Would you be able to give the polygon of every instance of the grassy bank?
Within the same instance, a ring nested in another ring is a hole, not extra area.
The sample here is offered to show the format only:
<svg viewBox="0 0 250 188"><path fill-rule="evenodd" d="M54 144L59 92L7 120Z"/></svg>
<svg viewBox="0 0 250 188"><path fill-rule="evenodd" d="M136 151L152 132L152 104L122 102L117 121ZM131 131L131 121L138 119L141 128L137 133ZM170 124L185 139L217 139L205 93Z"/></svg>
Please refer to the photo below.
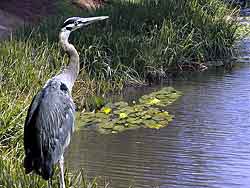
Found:
<svg viewBox="0 0 250 188"><path fill-rule="evenodd" d="M24 188L28 187L37 188L47 188L48 186L47 182L42 180L39 176L31 175L25 175L23 168L19 162L18 163L16 157L11 158L11 156L7 154L4 154L5 156L6 157L0 156L0 167L1 171L0 178L0 187L3 188ZM99 181L101 180L94 179L90 181L89 180L83 171L74 172L74 174L70 173L66 171L65 174L65 182L68 188L110 188L109 184L104 181ZM52 182L52 187L59 187L59 182L58 177L54 176ZM59 169L56 169L56 174L59 174Z"/></svg>
<svg viewBox="0 0 250 188"><path fill-rule="evenodd" d="M88 12L76 9L68 1L64 0L58 4L58 15L49 18L36 27L26 26L10 39L0 42L0 151L1 156L7 152L11 159L9 163L5 163L7 158L2 158L5 162L0 164L0 171L4 171L7 177L1 177L0 184L11 179L24 187L31 182L42 186L45 184L35 177L31 180L17 174L22 174L21 161L23 153L22 146L23 124L27 108L33 96L48 78L56 74L61 67L67 64L67 56L63 54L57 43L58 32L63 21L69 16L87 16L106 15L110 16L109 21L96 24L73 34L71 40L80 53L82 71L74 89L73 96L80 111L86 106L86 96L97 95L104 95L108 92L121 90L127 84L141 84L149 72L159 72L164 71L168 73L194 68L194 63L199 65L214 60L227 58L232 55L232 47L236 39L235 32L238 26L232 19L227 19L228 16L234 16L235 12L226 7L221 0L168 0L127 2L127 1L115 1L103 8L94 12Z"/></svg>
<svg viewBox="0 0 250 188"><path fill-rule="evenodd" d="M221 60L232 55L232 47L236 39L235 32L238 26L233 19L227 19L237 13L231 10L227 7L219 0L211 0L207 1L199 0L186 1L180 0L174 1L170 0L146 1L140 0L131 2L118 0L114 1L102 9L92 12L85 11L74 8L67 0L60 2L58 6L58 15L50 17L35 28L27 26L21 31L11 40L1 44L0 58L5 64L0 65L5 67L6 73L3 70L3 78L8 78L9 75L15 75L11 82L4 83L6 88L13 87L17 89L28 90L31 86L35 90L41 86L47 78L53 75L59 70L61 66L66 64L67 57L61 51L57 43L58 39L58 32L63 21L70 16L85 16L110 15L109 21L96 24L75 33L71 36L71 41L76 47L80 53L82 71L75 88L74 97L78 103L78 107L86 105L84 96L94 94L100 95L107 92L122 89L124 85L129 84L141 83L150 72L162 72L170 73L178 71L199 69L199 65L216 60ZM15 79L20 77L20 73L22 79ZM24 67L21 71L19 67Z"/></svg>

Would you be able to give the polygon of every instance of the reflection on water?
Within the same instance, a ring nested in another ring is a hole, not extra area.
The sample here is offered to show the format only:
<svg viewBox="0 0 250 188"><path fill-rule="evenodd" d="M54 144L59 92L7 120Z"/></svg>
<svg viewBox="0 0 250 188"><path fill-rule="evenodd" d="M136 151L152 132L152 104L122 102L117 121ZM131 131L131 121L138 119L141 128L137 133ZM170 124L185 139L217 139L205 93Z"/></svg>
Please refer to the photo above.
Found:
<svg viewBox="0 0 250 188"><path fill-rule="evenodd" d="M215 71L197 74L189 79L176 81L171 84L176 88L186 94L178 101L168 108L171 113L175 115L175 120L167 127L160 130L144 129L135 130L113 135L100 135L96 132L83 130L76 133L73 138L67 156L67 166L73 169L83 168L90 177L99 176L106 177L114 188L130 187L128 185L134 185L134 187L148 187L159 186L165 188L192 188L197 187L201 188L205 187L214 188L247 188L250 184L250 86L249 82L250 78L250 64L244 63L236 66L231 72ZM243 48L241 62L249 62L249 48L248 47L250 43L249 39L244 39L241 45ZM126 95L133 99L137 96L149 92L156 88L152 88L143 90L140 89L129 91Z"/></svg>

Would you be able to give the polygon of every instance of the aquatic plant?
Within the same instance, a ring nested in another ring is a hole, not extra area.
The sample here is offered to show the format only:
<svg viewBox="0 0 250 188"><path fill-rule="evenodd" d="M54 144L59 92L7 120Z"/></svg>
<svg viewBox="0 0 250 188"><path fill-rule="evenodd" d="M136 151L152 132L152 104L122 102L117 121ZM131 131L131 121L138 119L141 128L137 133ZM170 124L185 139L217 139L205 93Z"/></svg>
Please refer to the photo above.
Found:
<svg viewBox="0 0 250 188"><path fill-rule="evenodd" d="M142 96L139 100L140 103L142 104L151 105L155 105L164 107L172 103L180 96L180 92L171 87L165 87L167 88L162 88L161 90L154 92L150 93L152 94Z"/></svg>
<svg viewBox="0 0 250 188"><path fill-rule="evenodd" d="M97 131L103 134L116 133L122 132L126 130L136 129L141 127L159 129L168 125L168 123L172 121L173 118L174 117L162 108L172 103L182 94L171 87L167 87L160 90L147 95L142 96L139 100L139 104L130 105L126 102L120 101L122 102L110 103L106 104L102 109L96 112L89 112L81 113L78 119L78 123L79 128L88 126L95 127Z"/></svg>

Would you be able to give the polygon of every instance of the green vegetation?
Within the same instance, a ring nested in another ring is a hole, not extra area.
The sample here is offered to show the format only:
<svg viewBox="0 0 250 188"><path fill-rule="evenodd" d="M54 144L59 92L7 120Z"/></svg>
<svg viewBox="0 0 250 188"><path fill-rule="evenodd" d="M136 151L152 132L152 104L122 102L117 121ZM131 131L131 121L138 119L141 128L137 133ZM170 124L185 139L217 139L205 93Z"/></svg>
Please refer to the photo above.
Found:
<svg viewBox="0 0 250 188"><path fill-rule="evenodd" d="M7 188L24 188L28 187L39 188L47 188L48 186L47 182L43 180L38 176L32 175L25 175L23 168L19 162L17 162L17 159L13 158L9 158L0 156L0 167L1 171L0 176L0 187ZM89 181L84 172L82 171L78 171L80 172L75 172L74 175L72 173L66 172L65 175L65 182L68 188L110 188L109 184L105 182L101 182L96 179ZM59 183L58 178L54 175L52 182L52 187L58 187ZM60 169L56 169L56 174L58 174ZM9 154L8 157L10 157ZM5 156L7 155L6 153Z"/></svg>
<svg viewBox="0 0 250 188"><path fill-rule="evenodd" d="M89 12L73 8L69 1L63 0L58 3L58 14L49 18L34 28L33 26L26 26L18 31L16 35L0 43L0 165L0 184L4 187L26 187L30 184L34 184L34 187L44 187L46 183L35 176L24 176L21 163L23 155L22 143L23 125L27 109L33 96L50 77L58 72L61 67L67 64L67 56L62 54L57 43L58 33L61 24L68 16L89 16L106 15L110 16L109 21L96 24L73 34L71 40L80 53L81 65L82 69L74 89L73 96L79 110L85 109L88 96L96 95L101 96L108 92L121 90L126 84L141 84L148 72L158 72L164 70L165 72L180 71L184 70L188 67L192 67L194 63L202 64L208 61L226 58L232 54L232 47L237 37L236 32L238 26L234 20L225 18L236 16L237 12L229 8L219 0L144 0L131 2L120 0L113 1L105 7L93 12ZM85 182L81 187L87 187Z"/></svg>
<svg viewBox="0 0 250 188"><path fill-rule="evenodd" d="M101 110L95 113L87 112L81 114L78 120L80 128L81 127L95 126L99 132L103 134L116 133L122 132L126 130L136 129L141 127L148 128L158 129L167 126L172 120L173 116L168 114L169 113L165 111L161 108L165 107L173 102L180 96L180 92L177 91L171 87L167 87L160 90L147 95L142 96L139 100L138 104L129 105L128 103L124 102L109 103L104 106Z"/></svg>

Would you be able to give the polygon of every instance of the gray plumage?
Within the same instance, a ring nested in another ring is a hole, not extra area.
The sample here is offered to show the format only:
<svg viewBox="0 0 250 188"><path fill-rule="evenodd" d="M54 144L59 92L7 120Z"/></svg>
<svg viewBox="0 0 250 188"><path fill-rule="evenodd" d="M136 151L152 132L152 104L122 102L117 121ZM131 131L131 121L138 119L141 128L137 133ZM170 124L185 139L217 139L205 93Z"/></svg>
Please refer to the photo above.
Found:
<svg viewBox="0 0 250 188"><path fill-rule="evenodd" d="M73 132L74 126L74 118L75 106L68 90L65 84L54 80L52 80L47 83L46 87L41 90L34 98L29 110L28 113L25 124L24 139L25 155L24 166L27 173L31 172L33 170L47 180L52 177L53 173L53 167L59 160L68 144L69 144L70 137Z"/></svg>
<svg viewBox="0 0 250 188"><path fill-rule="evenodd" d="M77 51L73 45L68 42L68 39L72 31L100 20L108 19L105 15L100 17L84 18L74 17L67 19L62 26L59 36L59 42L62 47L69 57L69 65L57 75L49 80L37 95L33 99L28 111L24 127L24 149L25 151L24 166L26 173L34 172L41 176L46 180L51 180L53 173L53 166L57 163L59 163L60 171L60 187L65 188L64 175L64 154L65 148L69 145L70 139L74 129L74 120L75 106L71 96L72 87L79 73L79 56Z"/></svg>

